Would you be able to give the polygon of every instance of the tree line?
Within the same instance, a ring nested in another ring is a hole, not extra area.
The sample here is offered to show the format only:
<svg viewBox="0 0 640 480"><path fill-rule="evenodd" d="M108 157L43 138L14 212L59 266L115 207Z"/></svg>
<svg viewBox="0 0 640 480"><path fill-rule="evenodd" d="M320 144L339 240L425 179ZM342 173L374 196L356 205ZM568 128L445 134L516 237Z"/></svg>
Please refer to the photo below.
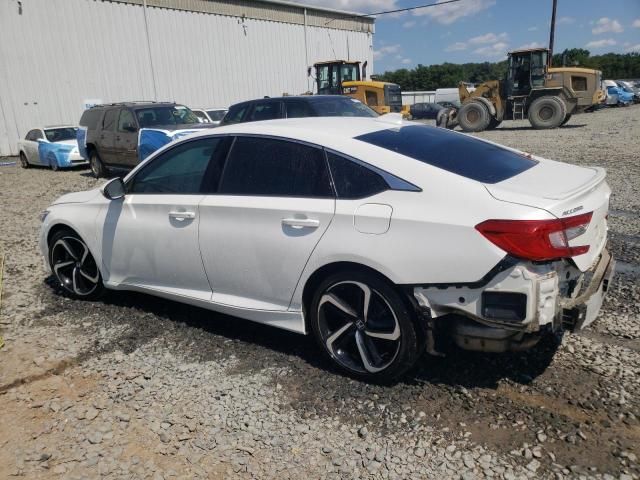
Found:
<svg viewBox="0 0 640 480"><path fill-rule="evenodd" d="M447 63L426 66L420 64L413 69L401 69L393 71L386 71L378 76L379 80L398 84L405 91L413 91L434 90L438 88L456 87L460 81L470 82L477 84L489 80L502 79L507 71L507 60L499 62L468 63L462 64ZM553 66L559 66L563 65L585 67L599 70L603 72L603 79L613 79L640 78L640 53L631 53L623 54L609 53L601 55L591 56L588 50L577 48L567 50L553 56Z"/></svg>

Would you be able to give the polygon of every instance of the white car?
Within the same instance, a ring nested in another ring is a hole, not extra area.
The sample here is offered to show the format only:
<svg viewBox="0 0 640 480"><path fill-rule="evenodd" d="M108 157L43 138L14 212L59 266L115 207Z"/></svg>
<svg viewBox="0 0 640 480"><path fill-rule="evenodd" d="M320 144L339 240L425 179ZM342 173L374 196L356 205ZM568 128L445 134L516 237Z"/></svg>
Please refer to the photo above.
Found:
<svg viewBox="0 0 640 480"><path fill-rule="evenodd" d="M211 123L215 125L219 125L222 120L229 109L223 108L209 108L205 109L191 109L196 115L203 123Z"/></svg>
<svg viewBox="0 0 640 480"><path fill-rule="evenodd" d="M46 266L70 294L85 299L96 298L104 288L145 292L316 337L323 352L345 371L360 378L385 381L397 377L414 363L424 348L434 354L437 335L451 335L460 347L473 350L500 351L530 347L546 332L583 328L596 318L614 265L606 249L609 190L602 168L585 168L535 157L460 133L403 121L398 113L376 118L301 118L230 125L192 135L163 147L123 179L115 178L99 189L62 195L43 214L40 245Z"/></svg>
<svg viewBox="0 0 640 480"><path fill-rule="evenodd" d="M89 164L86 160L80 155L76 135L78 127L65 125L31 129L26 135L24 139L18 141L18 147L21 166L27 168L32 165L48 166L55 171L61 168L65 168Z"/></svg>

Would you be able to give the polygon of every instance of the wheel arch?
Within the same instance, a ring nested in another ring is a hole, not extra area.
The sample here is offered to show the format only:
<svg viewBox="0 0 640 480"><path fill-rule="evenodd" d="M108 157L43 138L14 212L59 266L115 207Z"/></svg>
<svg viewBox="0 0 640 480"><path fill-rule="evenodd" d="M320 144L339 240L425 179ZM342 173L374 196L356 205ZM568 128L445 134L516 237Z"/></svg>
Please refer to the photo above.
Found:
<svg viewBox="0 0 640 480"><path fill-rule="evenodd" d="M357 271L374 275L389 283L389 285L396 289L399 294L406 302L407 307L413 312L415 309L415 303L405 289L402 288L391 280L388 276L373 267L353 261L336 261L324 265L316 269L306 280L302 292L302 306L305 332L308 333L312 330L309 323L310 317L307 313L315 291L318 286L323 280L332 275L341 271Z"/></svg>
<svg viewBox="0 0 640 480"><path fill-rule="evenodd" d="M47 250L50 247L53 236L57 233L66 230L78 236L86 246L93 257L103 279L104 279L104 271L102 263L102 256L96 256L92 243L87 241L83 235L79 231L79 230L72 225L66 222L58 221L48 227L46 238L47 244Z"/></svg>

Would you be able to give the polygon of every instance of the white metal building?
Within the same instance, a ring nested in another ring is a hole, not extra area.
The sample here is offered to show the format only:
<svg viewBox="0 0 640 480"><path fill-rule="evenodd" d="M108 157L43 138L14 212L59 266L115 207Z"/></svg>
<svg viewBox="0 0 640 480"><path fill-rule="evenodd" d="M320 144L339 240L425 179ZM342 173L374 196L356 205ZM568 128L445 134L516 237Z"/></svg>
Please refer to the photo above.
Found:
<svg viewBox="0 0 640 480"><path fill-rule="evenodd" d="M374 19L339 11L272 0L0 0L0 156L16 154L16 141L36 126L55 124L77 124L85 104L131 100L171 100L194 107L224 107L236 102L267 95L298 94L313 89L313 80L307 77L307 67L318 61L337 59L368 61L368 71L373 71L372 37L374 32Z"/></svg>

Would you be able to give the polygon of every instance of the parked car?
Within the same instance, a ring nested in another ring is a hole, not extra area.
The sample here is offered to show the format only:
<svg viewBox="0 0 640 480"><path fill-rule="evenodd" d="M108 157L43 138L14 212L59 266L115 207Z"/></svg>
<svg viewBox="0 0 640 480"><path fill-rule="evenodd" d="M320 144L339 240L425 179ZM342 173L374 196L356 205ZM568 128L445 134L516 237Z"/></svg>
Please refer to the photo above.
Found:
<svg viewBox="0 0 640 480"><path fill-rule="evenodd" d="M321 351L347 373L368 380L392 380L413 365L425 347L434 353L437 336L451 336L460 348L494 352L527 349L548 332L587 327L598 315L614 264L606 248L609 190L602 167L587 168L540 158L464 134L394 118L312 118L231 125L197 133L162 148L122 179L117 177L98 189L61 196L44 212L39 245L48 267L67 293L80 299L97 299L105 288L145 292L315 337Z"/></svg>
<svg viewBox="0 0 640 480"><path fill-rule="evenodd" d="M286 118L317 117L327 116L368 117L378 117L377 113L372 109L358 100L346 96L330 95L303 95L272 98L265 98L242 102L231 106L220 125Z"/></svg>
<svg viewBox="0 0 640 480"><path fill-rule="evenodd" d="M47 166L54 170L82 165L86 165L87 161L80 155L76 138L77 126L61 125L33 129L27 132L24 139L17 141L21 167L26 168L33 165Z"/></svg>
<svg viewBox="0 0 640 480"><path fill-rule="evenodd" d="M131 169L151 153L175 138L198 129L214 127L213 125L201 123L198 118L188 107L170 102L125 102L99 105L86 109L80 120L80 127L77 138L81 155L89 161L93 174L98 178L107 175L109 168Z"/></svg>
<svg viewBox="0 0 640 480"><path fill-rule="evenodd" d="M435 119L438 113L443 107L442 105L435 103L414 103L410 108L410 114L413 119Z"/></svg>
<svg viewBox="0 0 640 480"><path fill-rule="evenodd" d="M627 81L619 80L615 80L618 87L628 94L632 95L632 99L633 103L640 103L640 88L635 86L631 82Z"/></svg>
<svg viewBox="0 0 640 480"><path fill-rule="evenodd" d="M207 109L191 109L198 117L202 122L206 123L210 123L215 125L219 125L222 120L229 109L213 108Z"/></svg>

